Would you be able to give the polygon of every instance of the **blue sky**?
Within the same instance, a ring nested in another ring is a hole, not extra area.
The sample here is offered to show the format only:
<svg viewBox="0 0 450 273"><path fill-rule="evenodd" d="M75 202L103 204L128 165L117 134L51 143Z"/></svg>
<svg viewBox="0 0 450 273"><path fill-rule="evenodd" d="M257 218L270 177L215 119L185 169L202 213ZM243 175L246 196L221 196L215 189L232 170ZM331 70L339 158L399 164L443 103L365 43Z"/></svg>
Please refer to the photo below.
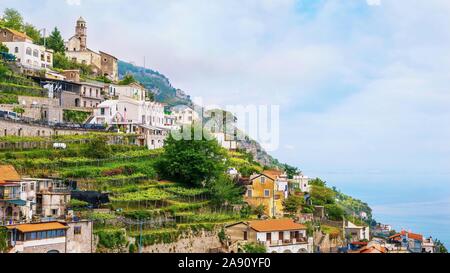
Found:
<svg viewBox="0 0 450 273"><path fill-rule="evenodd" d="M449 218L450 174L450 91L450 53L450 2L443 0L380 0L378 5L368 5L368 0L248 0L206 1L196 0L174 1L135 1L131 3L119 0L1 0L0 8L13 7L21 11L27 20L40 27L52 28L58 26L66 38L73 34L74 23L80 15L88 21L88 43L91 48L105 50L124 60L142 65L145 55L147 66L157 70L169 77L173 85L186 91L194 97L202 97L205 103L224 105L231 104L276 104L281 106L281 147L272 153L282 161L298 166L311 176L319 175L345 191L353 193L375 205L397 204L442 200Z"/></svg>

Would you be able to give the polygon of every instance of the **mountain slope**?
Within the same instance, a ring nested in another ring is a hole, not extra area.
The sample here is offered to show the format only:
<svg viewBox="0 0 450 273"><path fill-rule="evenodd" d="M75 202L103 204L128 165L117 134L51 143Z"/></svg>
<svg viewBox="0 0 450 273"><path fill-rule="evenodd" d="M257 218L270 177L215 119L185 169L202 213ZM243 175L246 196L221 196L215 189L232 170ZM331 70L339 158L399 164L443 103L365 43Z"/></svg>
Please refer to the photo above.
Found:
<svg viewBox="0 0 450 273"><path fill-rule="evenodd" d="M119 75L121 78L127 74L131 74L142 84L148 89L154 93L157 101L163 102L168 104L171 106L182 104L183 105L191 105L192 103L189 96L185 95L183 91L177 89L172 86L168 78L156 71L149 69L133 65L133 64L121 61L119 61Z"/></svg>

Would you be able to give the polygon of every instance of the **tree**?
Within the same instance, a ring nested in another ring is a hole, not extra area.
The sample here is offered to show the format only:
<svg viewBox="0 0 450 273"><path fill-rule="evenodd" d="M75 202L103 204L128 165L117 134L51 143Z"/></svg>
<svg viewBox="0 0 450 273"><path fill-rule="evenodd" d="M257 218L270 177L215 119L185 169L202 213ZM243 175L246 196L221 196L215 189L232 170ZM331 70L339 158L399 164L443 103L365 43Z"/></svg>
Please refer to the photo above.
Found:
<svg viewBox="0 0 450 273"><path fill-rule="evenodd" d="M21 116L25 113L25 109L22 107L15 107L13 108L13 112L14 112L20 115Z"/></svg>
<svg viewBox="0 0 450 273"><path fill-rule="evenodd" d="M237 204L242 203L242 188L238 187L231 179L228 175L223 174L216 179L211 182L210 191L212 195L212 203L216 205L224 205Z"/></svg>
<svg viewBox="0 0 450 273"><path fill-rule="evenodd" d="M297 176L299 172L298 168L291 166L287 164L284 164L283 167L285 171L288 176L289 179L293 179L293 178L296 174Z"/></svg>
<svg viewBox="0 0 450 273"><path fill-rule="evenodd" d="M6 8L4 12L3 20L4 22L4 26L18 31L23 31L24 21L22 16L17 10L9 8Z"/></svg>
<svg viewBox="0 0 450 273"><path fill-rule="evenodd" d="M435 241L435 246L437 247L438 253L448 253L448 251L444 244L439 240L437 238Z"/></svg>
<svg viewBox="0 0 450 273"><path fill-rule="evenodd" d="M0 43L0 52L3 52L8 53L9 52L9 48L2 43Z"/></svg>
<svg viewBox="0 0 450 273"><path fill-rule="evenodd" d="M298 212L304 203L304 198L301 196L294 195L290 195L287 199L283 201L284 211L288 213L294 214Z"/></svg>
<svg viewBox="0 0 450 273"><path fill-rule="evenodd" d="M258 206L254 208L254 213L259 217L257 218L262 218L262 217L265 213L266 208L265 205L261 204L259 205Z"/></svg>
<svg viewBox="0 0 450 273"><path fill-rule="evenodd" d="M320 178L314 178L316 179L312 179L309 183L311 185L322 186L322 187L326 186L326 182L321 180Z"/></svg>
<svg viewBox="0 0 450 273"><path fill-rule="evenodd" d="M262 253L266 253L267 251L266 247L262 245L253 243L248 243L244 245L243 244L242 250L246 253L258 253L258 254Z"/></svg>
<svg viewBox="0 0 450 273"><path fill-rule="evenodd" d="M65 50L64 41L60 32L56 26L46 41L46 47L50 49L54 50L55 53L60 53L64 54Z"/></svg>
<svg viewBox="0 0 450 273"><path fill-rule="evenodd" d="M40 40L42 39L40 31L33 26L32 24L26 23L23 27L23 31L37 44L41 44L42 41Z"/></svg>
<svg viewBox="0 0 450 273"><path fill-rule="evenodd" d="M310 192L312 203L315 205L320 205L331 204L335 203L335 199L336 193L330 189L324 186L312 185L311 188L311 192Z"/></svg>
<svg viewBox="0 0 450 273"><path fill-rule="evenodd" d="M87 157L99 159L108 158L111 154L112 151L110 146L107 143L107 139L108 138L100 136L102 137L97 137L92 140L88 145L87 149L85 153Z"/></svg>
<svg viewBox="0 0 450 273"><path fill-rule="evenodd" d="M133 75L131 74L127 74L120 82L119 80L119 85L129 85L129 84L137 82Z"/></svg>
<svg viewBox="0 0 450 273"><path fill-rule="evenodd" d="M185 128L183 139L179 140L175 139L171 133L166 141L164 146L165 152L154 165L161 177L167 179L171 179L176 181L194 186L210 186L210 183L216 179L225 172L226 168L225 162L226 156L226 151L219 145L215 139L206 138L205 134L195 140L195 132L204 131L195 125L189 128Z"/></svg>
<svg viewBox="0 0 450 273"><path fill-rule="evenodd" d="M345 213L342 207L336 204L326 204L325 207L325 209L329 219L331 220L338 221L342 220L342 219L345 214Z"/></svg>

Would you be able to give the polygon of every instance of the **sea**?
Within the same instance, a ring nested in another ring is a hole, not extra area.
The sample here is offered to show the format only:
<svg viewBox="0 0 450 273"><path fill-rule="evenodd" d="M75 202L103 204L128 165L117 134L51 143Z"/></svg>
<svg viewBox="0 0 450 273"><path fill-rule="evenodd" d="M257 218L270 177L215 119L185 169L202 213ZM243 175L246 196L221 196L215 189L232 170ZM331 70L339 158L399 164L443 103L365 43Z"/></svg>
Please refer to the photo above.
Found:
<svg viewBox="0 0 450 273"><path fill-rule="evenodd" d="M406 173L400 174L366 173L345 173L333 172L317 173L304 171L312 177L320 177L327 181L328 186L335 186L344 193L368 203L373 210L373 218L378 222L391 225L398 231L403 229L412 232L421 234L425 237L431 237L436 238L443 242L448 249L450 249L450 174L410 174Z"/></svg>

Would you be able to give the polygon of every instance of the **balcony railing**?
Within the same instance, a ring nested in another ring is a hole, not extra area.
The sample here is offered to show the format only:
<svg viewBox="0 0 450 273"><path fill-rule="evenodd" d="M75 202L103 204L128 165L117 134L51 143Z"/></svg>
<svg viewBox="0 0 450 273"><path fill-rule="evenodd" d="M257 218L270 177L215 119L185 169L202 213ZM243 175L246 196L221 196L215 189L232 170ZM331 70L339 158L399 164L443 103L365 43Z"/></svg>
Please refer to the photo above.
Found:
<svg viewBox="0 0 450 273"><path fill-rule="evenodd" d="M307 238L302 238L303 237L296 239L297 238L281 240L271 241L259 241L258 243L268 247L281 246L293 245L300 244L307 244L308 242Z"/></svg>
<svg viewBox="0 0 450 273"><path fill-rule="evenodd" d="M2 194L0 192L0 200L15 200L20 199L20 193L16 193Z"/></svg>

